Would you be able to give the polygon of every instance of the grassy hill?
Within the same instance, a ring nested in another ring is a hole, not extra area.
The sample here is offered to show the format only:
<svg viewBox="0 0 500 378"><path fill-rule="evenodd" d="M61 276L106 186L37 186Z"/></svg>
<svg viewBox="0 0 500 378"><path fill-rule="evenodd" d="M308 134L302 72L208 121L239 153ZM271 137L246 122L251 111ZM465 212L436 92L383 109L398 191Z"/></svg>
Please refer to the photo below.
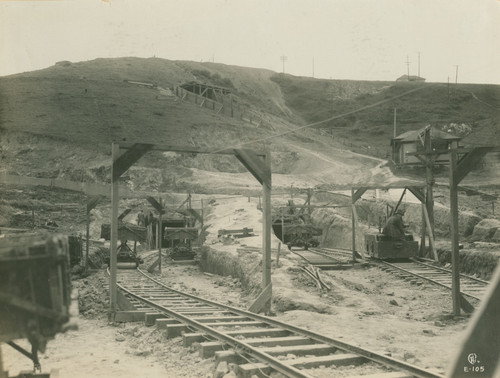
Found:
<svg viewBox="0 0 500 378"><path fill-rule="evenodd" d="M342 81L338 80L322 80L278 74L270 79L279 84L284 96L286 105L308 123L314 123L335 117L335 119L320 124L315 127L325 130L337 140L352 147L362 148L368 153L378 151L386 155L390 151L389 142L393 135L394 108L397 108L397 134L430 124L448 130L450 124L467 125L467 132L462 134L464 144L477 145L496 143L500 140L500 85L467 84L451 85L435 83ZM374 104L378 106L357 112L354 111Z"/></svg>
<svg viewBox="0 0 500 378"><path fill-rule="evenodd" d="M390 139L393 131L393 108L398 108L398 132L421 127L429 123L444 127L454 123L467 125L466 143L487 144L497 140L500 127L500 86L478 85L460 85L451 87L449 97L447 85L429 83L419 84L407 83L325 80L278 74L268 70L229 66L221 64L134 58L98 59L81 63L60 62L50 68L0 78L0 139L2 170L12 173L90 181L104 181L109 177L110 146L112 141L145 142L205 147L228 147L247 142L263 140L273 148L273 172L296 172L309 164L298 164L297 143L313 152L321 150L336 156L331 147L351 150L382 157L388 156ZM170 92L175 86L192 81L225 86L231 90L237 103L259 114L266 122L266 127L259 127L180 100ZM186 167L217 171L241 172L245 169L223 157L151 153L139 163L162 168L178 175L187 174ZM324 120L334 118L313 128L291 133L295 127ZM135 85L130 80L154 84L152 88ZM260 148L264 142L256 142L247 146Z"/></svg>

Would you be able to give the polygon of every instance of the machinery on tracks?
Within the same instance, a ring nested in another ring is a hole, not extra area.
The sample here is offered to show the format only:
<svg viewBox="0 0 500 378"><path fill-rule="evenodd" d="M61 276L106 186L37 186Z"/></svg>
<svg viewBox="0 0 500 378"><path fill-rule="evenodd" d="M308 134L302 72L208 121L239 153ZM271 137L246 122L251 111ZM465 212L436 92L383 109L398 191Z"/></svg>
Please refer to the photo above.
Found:
<svg viewBox="0 0 500 378"><path fill-rule="evenodd" d="M42 370L38 358L38 351L44 352L48 341L58 333L65 331L69 327L71 298L70 263L68 238L62 235L38 234L27 235L19 234L0 239L0 341L9 345L33 361L35 373ZM27 339L31 345L31 351L26 351L15 342L19 339ZM3 371L0 355L0 377L7 377L7 372ZM31 371L29 377L47 377L47 374L35 374Z"/></svg>
<svg viewBox="0 0 500 378"><path fill-rule="evenodd" d="M169 338L182 336L184 345L188 346L199 342L201 358L207 358L215 355L216 361L226 361L238 364L238 373L245 378L254 375L269 374L273 371L277 371L288 377L312 377L311 369L320 367L362 365L365 373L367 366L376 374L386 374L394 371L417 377L441 377L440 374L334 339L264 316L211 301L170 288L138 269L123 271L118 275L118 286L135 309L134 313L142 312L147 325L154 325L165 330L164 334ZM120 313L116 313L117 321Z"/></svg>
<svg viewBox="0 0 500 378"><path fill-rule="evenodd" d="M365 245L367 254L371 257L377 259L385 260L408 259L417 255L418 251L418 242L415 241L412 234L407 233L404 240L395 240L379 232L373 233L365 233Z"/></svg>
<svg viewBox="0 0 500 378"><path fill-rule="evenodd" d="M287 206L276 209L272 222L272 228L275 234L289 249L293 247L300 247L306 249L319 246L318 238L322 235L322 230L313 226L310 221L310 215L305 210L307 202L302 207L298 208L294 204L293 200L289 200Z"/></svg>
<svg viewBox="0 0 500 378"><path fill-rule="evenodd" d="M121 222L118 227L118 238L121 242L117 249L117 265L118 269L135 269L144 261L137 255L136 246L136 242L145 242L147 237L146 233L146 229L147 228L129 223ZM101 238L108 240L110 240L110 224L103 224L101 227ZM134 246L132 250L128 244L128 241L134 241ZM108 267L109 265L109 257L108 259Z"/></svg>

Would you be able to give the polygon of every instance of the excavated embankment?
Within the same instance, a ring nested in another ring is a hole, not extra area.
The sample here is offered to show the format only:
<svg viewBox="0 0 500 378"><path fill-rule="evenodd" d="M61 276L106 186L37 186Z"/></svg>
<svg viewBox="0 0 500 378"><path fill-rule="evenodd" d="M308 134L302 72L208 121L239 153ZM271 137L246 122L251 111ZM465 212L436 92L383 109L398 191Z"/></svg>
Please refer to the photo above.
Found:
<svg viewBox="0 0 500 378"><path fill-rule="evenodd" d="M500 222L493 220L483 220L478 216L470 212L459 212L459 231L461 242L465 243L467 248L460 251L460 270L467 274L475 275L484 279L489 279L497 266L500 255L500 246L497 239L500 228ZM349 207L342 209L317 209L312 214L313 225L323 230L321 245L325 247L352 248L352 220ZM387 204L383 201L376 201L360 200L356 205L358 220L356 235L356 248L361 251L365 251L364 240L364 235L366 231L376 232L380 224L379 215L385 214ZM442 239L438 244L437 252L440 262L444 264L451 263L451 246L449 242L450 228L450 214L447 208L440 206L435 206L435 235L437 240ZM416 240L420 239L422 220L422 210L420 204L405 204L406 213L404 219Z"/></svg>
<svg viewBox="0 0 500 378"><path fill-rule="evenodd" d="M224 276L231 276L240 280L243 289L251 296L257 297L262 289L262 274L261 253L239 248L233 246L219 246L215 248L203 248L200 255L199 266L203 271ZM304 291L301 283L297 282L300 278L296 264L299 258L285 250L281 250L279 268L276 264L276 251L273 249L272 260L273 309L280 312L295 310L302 310L323 313L331 313L332 309L317 297L311 295Z"/></svg>

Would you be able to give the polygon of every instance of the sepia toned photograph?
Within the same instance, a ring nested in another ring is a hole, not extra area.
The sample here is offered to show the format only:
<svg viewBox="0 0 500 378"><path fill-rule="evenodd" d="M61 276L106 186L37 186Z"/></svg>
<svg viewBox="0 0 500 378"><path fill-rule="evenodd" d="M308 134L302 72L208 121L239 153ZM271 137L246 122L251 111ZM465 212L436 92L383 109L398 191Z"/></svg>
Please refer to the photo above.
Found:
<svg viewBox="0 0 500 378"><path fill-rule="evenodd" d="M500 377L500 15L499 0L0 0L0 378L306 378Z"/></svg>

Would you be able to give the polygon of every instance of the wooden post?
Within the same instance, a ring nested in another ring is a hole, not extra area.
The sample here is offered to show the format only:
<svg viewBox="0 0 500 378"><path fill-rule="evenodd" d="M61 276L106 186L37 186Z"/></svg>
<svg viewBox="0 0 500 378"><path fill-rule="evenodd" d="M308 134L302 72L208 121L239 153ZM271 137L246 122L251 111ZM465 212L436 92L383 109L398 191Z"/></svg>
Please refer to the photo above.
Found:
<svg viewBox="0 0 500 378"><path fill-rule="evenodd" d="M162 261L161 257L162 237L162 232L163 228L162 223L162 212L163 208L162 204L162 200L163 199L159 198L160 209L159 214L158 240L159 240L158 246L159 252L158 251L159 264L158 266L159 270L160 275L161 273L161 261Z"/></svg>
<svg viewBox="0 0 500 378"><path fill-rule="evenodd" d="M277 258L276 263L276 267L278 268L280 267L279 264L280 255L281 243L278 243Z"/></svg>
<svg viewBox="0 0 500 378"><path fill-rule="evenodd" d="M419 255L420 253L420 257L426 257L426 229L425 210L425 204L421 202L422 213L421 232L420 250Z"/></svg>
<svg viewBox="0 0 500 378"><path fill-rule="evenodd" d="M119 152L119 145L112 142L112 163L113 161L111 176L111 200L112 204L111 221L110 250L110 311L109 318L112 322L116 313L117 297L117 251L118 229L118 222L119 182L119 178L115 178L114 175L115 163L118 158Z"/></svg>
<svg viewBox="0 0 500 378"><path fill-rule="evenodd" d="M433 256L434 260L438 262L438 258L435 246L434 240L434 236L432 227L430 223L429 216L428 212L426 207L424 207L424 215L427 227L428 228L429 242ZM457 228L458 230L458 226L457 224Z"/></svg>
<svg viewBox="0 0 500 378"><path fill-rule="evenodd" d="M431 134L431 129L429 126L425 131L424 141L425 155L426 177L426 190L425 203L427 215L429 219L427 223L427 227L429 230L429 243L432 247L434 243L434 239L431 241L430 239L434 237L434 200L433 196L434 176L434 162L437 157L433 154L432 147Z"/></svg>
<svg viewBox="0 0 500 378"><path fill-rule="evenodd" d="M202 244L202 237L201 233L205 232L204 231L204 202L202 198L201 200L201 229L199 241L199 245L201 248Z"/></svg>
<svg viewBox="0 0 500 378"><path fill-rule="evenodd" d="M450 191L450 214L451 218L450 222L451 234L452 276L452 289L453 313L455 316L459 316L461 311L460 300L461 296L460 291L459 260L459 246L458 223L458 192L457 188L458 184L455 177L455 173L457 162L457 154L455 149L450 149L449 155L450 167L449 177Z"/></svg>
<svg viewBox="0 0 500 378"><path fill-rule="evenodd" d="M86 247L85 260L85 264L84 268L86 273L88 269L89 249L89 245L90 219L90 211L87 211L86 224Z"/></svg>
<svg viewBox="0 0 500 378"><path fill-rule="evenodd" d="M282 213L281 218L281 239L283 243L284 245L285 243L285 234L284 217Z"/></svg>
<svg viewBox="0 0 500 378"><path fill-rule="evenodd" d="M263 181L262 185L263 189L263 212L262 210L263 218L263 238L262 242L263 252L263 275L262 288L264 289L271 285L271 226L272 222L271 215L271 179L269 176L269 182ZM271 172L271 162L270 151L268 150L265 156L265 165L269 172ZM271 309L271 295L263 308L265 314L269 314Z"/></svg>
<svg viewBox="0 0 500 378"><path fill-rule="evenodd" d="M356 261L356 231L355 210L354 189L354 188L351 189L352 209L351 207L352 222L352 262L355 263Z"/></svg>

